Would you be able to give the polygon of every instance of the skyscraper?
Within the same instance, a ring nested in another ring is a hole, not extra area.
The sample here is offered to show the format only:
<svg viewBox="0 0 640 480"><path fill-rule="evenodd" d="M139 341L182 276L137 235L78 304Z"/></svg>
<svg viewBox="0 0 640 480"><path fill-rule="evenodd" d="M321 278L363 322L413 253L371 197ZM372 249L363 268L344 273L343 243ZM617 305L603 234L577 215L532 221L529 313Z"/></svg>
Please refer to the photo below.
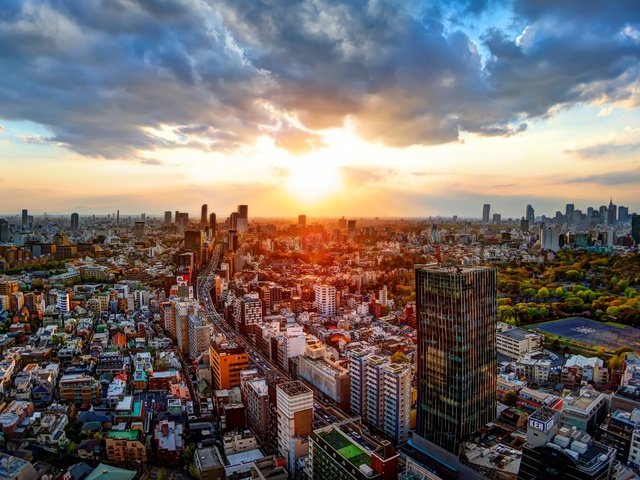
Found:
<svg viewBox="0 0 640 480"><path fill-rule="evenodd" d="M610 203L607 210L607 225L614 225L616 222L617 218L617 207L613 202L611 197L610 202Z"/></svg>
<svg viewBox="0 0 640 480"><path fill-rule="evenodd" d="M416 298L418 321L418 407L416 433L427 440L453 453L458 454L460 443L464 438L495 419L496 411L497 360L496 350L497 271L493 268L481 267L470 268L464 267L432 265L416 265Z"/></svg>
<svg viewBox="0 0 640 480"><path fill-rule="evenodd" d="M207 227L208 223L208 206L207 204L203 204L201 208L201 214L200 227L203 229Z"/></svg>
<svg viewBox="0 0 640 480"><path fill-rule="evenodd" d="M248 227L248 205L238 205L237 218L237 223L236 227L239 232L245 232Z"/></svg>
<svg viewBox="0 0 640 480"><path fill-rule="evenodd" d="M172 220L172 212L170 211L165 211L164 216L164 223L168 225L169 224L171 224Z"/></svg>
<svg viewBox="0 0 640 480"><path fill-rule="evenodd" d="M78 229L79 225L79 214L77 213L72 213L70 222L71 224L71 229L72 231L76 231Z"/></svg>
<svg viewBox="0 0 640 480"><path fill-rule="evenodd" d="M286 459L289 472L292 478L298 478L296 474L296 460L308 454L308 437L313 429L313 391L300 381L286 382L276 385L276 397L278 448L278 452Z"/></svg>
<svg viewBox="0 0 640 480"><path fill-rule="evenodd" d="M134 237L137 239L141 239L146 233L146 225L145 221L136 221L134 224Z"/></svg>
<svg viewBox="0 0 640 480"><path fill-rule="evenodd" d="M573 216L575 209L575 205L571 203L567 204L566 203L565 211L565 215L567 223L572 223L573 221Z"/></svg>
<svg viewBox="0 0 640 480"><path fill-rule="evenodd" d="M298 226L303 227L307 226L306 225L306 215L302 214L298 216Z"/></svg>
<svg viewBox="0 0 640 480"><path fill-rule="evenodd" d="M23 229L27 227L28 221L28 211L27 209L23 209L22 212L21 220L21 224Z"/></svg>
<svg viewBox="0 0 640 480"><path fill-rule="evenodd" d="M640 215L637 214L633 214L631 220L631 235L634 241L635 241L637 245L640 244Z"/></svg>
<svg viewBox="0 0 640 480"><path fill-rule="evenodd" d="M529 226L533 226L533 225L535 221L535 216L534 209L531 204L528 204L526 208L526 212L525 219L529 222Z"/></svg>
<svg viewBox="0 0 640 480"><path fill-rule="evenodd" d="M9 222L4 219L0 219L0 243L8 243L9 239Z"/></svg>
<svg viewBox="0 0 640 480"><path fill-rule="evenodd" d="M217 222L216 215L213 211L209 216L209 227L210 227L212 231L212 235L215 235L216 231Z"/></svg>
<svg viewBox="0 0 640 480"><path fill-rule="evenodd" d="M619 207L618 205L618 222L623 223L625 223L629 221L629 212L628 207L620 205Z"/></svg>
<svg viewBox="0 0 640 480"><path fill-rule="evenodd" d="M482 221L483 223L488 224L490 220L490 211L491 207L490 204L484 204L483 206Z"/></svg>

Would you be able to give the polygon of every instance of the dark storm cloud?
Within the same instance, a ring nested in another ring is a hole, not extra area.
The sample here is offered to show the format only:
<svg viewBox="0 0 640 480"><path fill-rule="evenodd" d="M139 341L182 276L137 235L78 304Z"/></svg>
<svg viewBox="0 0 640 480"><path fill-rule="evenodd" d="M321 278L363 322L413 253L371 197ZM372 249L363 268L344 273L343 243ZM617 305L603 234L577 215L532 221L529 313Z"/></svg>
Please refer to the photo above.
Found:
<svg viewBox="0 0 640 480"><path fill-rule="evenodd" d="M362 137L392 146L425 145L457 141L461 131L506 136L525 132L527 121L582 102L630 100L638 83L640 5L635 0L605 1L517 1L513 6L515 20L528 28L517 40L499 24L483 34L484 49L491 57L484 59L464 31L446 28L438 5L425 11L410 2L371 0L364 3L335 0L231 0L208 3L194 0L7 0L0 4L0 118L12 120L28 120L46 126L54 135L52 142L63 144L83 154L117 158L134 157L141 150L182 146L213 150L229 150L255 140L260 135L273 134L276 144L296 152L318 146L320 140L312 130L340 126L349 117ZM475 2L459 1L456 12L487 15L503 0Z"/></svg>

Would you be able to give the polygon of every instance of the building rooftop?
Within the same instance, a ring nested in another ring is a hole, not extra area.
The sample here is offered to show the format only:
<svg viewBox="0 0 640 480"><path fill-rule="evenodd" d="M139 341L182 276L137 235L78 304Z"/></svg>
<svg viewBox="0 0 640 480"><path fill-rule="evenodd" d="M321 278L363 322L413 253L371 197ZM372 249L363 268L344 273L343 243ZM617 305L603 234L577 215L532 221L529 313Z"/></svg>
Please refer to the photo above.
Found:
<svg viewBox="0 0 640 480"><path fill-rule="evenodd" d="M291 381L293 382L282 383L277 385L277 388L281 390L290 397L312 393L312 390L300 381Z"/></svg>
<svg viewBox="0 0 640 480"><path fill-rule="evenodd" d="M317 432L318 436L334 449L337 453L354 466L359 469L361 465L371 466L371 456L362 449L352 440L343 433L339 428L332 427L324 431Z"/></svg>
<svg viewBox="0 0 640 480"><path fill-rule="evenodd" d="M539 335L529 331L521 328L511 328L511 329L496 333L499 335L505 336L511 338L515 340L523 340L528 337L535 336Z"/></svg>
<svg viewBox="0 0 640 480"><path fill-rule="evenodd" d="M222 466L220 456L215 447L210 447L206 448L200 448L196 449L195 454L198 458L200 463L204 469L214 468L215 467Z"/></svg>
<svg viewBox="0 0 640 480"><path fill-rule="evenodd" d="M115 467L101 463L84 479L87 480L131 480L135 477L137 472L116 467Z"/></svg>
<svg viewBox="0 0 640 480"><path fill-rule="evenodd" d="M116 439L121 440L131 440L131 441L139 439L140 432L137 430L124 430L122 431L112 430L108 432L108 438Z"/></svg>
<svg viewBox="0 0 640 480"><path fill-rule="evenodd" d="M264 455L259 449L247 450L249 451L241 452L236 454L228 455L227 458L228 465L231 466L243 464L253 462L260 459L264 457Z"/></svg>

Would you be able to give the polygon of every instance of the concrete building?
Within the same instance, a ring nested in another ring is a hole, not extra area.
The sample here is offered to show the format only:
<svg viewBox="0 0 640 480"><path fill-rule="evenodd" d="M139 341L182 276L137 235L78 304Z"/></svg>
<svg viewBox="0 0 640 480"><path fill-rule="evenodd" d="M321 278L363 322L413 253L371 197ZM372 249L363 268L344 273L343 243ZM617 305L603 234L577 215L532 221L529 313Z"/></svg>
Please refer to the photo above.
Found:
<svg viewBox="0 0 640 480"><path fill-rule="evenodd" d="M228 389L240 386L240 372L249 368L249 360L248 355L242 346L232 343L215 341L210 344L209 353L213 385L214 390Z"/></svg>
<svg viewBox="0 0 640 480"><path fill-rule="evenodd" d="M411 383L412 379L411 368L409 364L395 364L391 363L384 367L383 376L384 381L383 418L382 426L385 433L398 442L407 440L410 429L410 420L412 397Z"/></svg>
<svg viewBox="0 0 640 480"><path fill-rule="evenodd" d="M607 408L607 403L604 395L589 386L582 388L576 396L566 397L563 411L562 420L563 425L570 427L574 426L578 429L586 432L590 434L595 434L599 426L606 416Z"/></svg>
<svg viewBox="0 0 640 480"><path fill-rule="evenodd" d="M225 470L223 460L217 448L212 446L210 447L197 448L194 453L193 462L198 472L200 480L221 480L225 478Z"/></svg>
<svg viewBox="0 0 640 480"><path fill-rule="evenodd" d="M312 433L313 421L313 392L299 380L278 384L276 389L277 431L278 437L277 441L279 454L286 458L289 474L296 479L296 463L298 459L308 454L308 436Z"/></svg>
<svg viewBox="0 0 640 480"><path fill-rule="evenodd" d="M5 480L36 480L39 476L31 463L21 458L9 455L4 453L0 453L0 479Z"/></svg>
<svg viewBox="0 0 640 480"><path fill-rule="evenodd" d="M271 422L270 414L269 395L267 383L265 379L254 379L248 381L246 387L246 401L248 423L250 427L260 439L264 441L274 436L270 430Z"/></svg>
<svg viewBox="0 0 640 480"><path fill-rule="evenodd" d="M610 447L594 442L590 435L583 431L566 427L559 428L559 412L546 408L542 408L529 416L527 430L527 442L523 449L522 458L518 476L519 480L579 479L590 480L603 480L610 479L615 457L615 450Z"/></svg>
<svg viewBox="0 0 640 480"><path fill-rule="evenodd" d="M336 312L336 290L335 286L329 285L314 285L315 303L318 313L325 317L334 317Z"/></svg>
<svg viewBox="0 0 640 480"><path fill-rule="evenodd" d="M138 469L146 465L147 461L147 452L143 433L139 430L112 430L108 432L105 441L105 445L106 455L109 462L114 464Z"/></svg>
<svg viewBox="0 0 640 480"><path fill-rule="evenodd" d="M394 480L398 478L398 461L399 457L391 442L385 441L375 444L371 439L365 440L361 435L359 439L353 437L350 429L338 426L330 426L313 431L310 437L310 449L309 453L310 475L311 480L343 479L348 480Z"/></svg>
<svg viewBox="0 0 640 480"><path fill-rule="evenodd" d="M528 353L542 350L543 335L520 328L514 327L512 328L506 324L499 323L496 338L497 351L507 356L515 359L519 358Z"/></svg>
<svg viewBox="0 0 640 480"><path fill-rule="evenodd" d="M84 374L64 374L60 380L59 385L59 394L61 399L80 405L85 402L94 404L100 401L102 392L99 381L92 376Z"/></svg>
<svg viewBox="0 0 640 480"><path fill-rule="evenodd" d="M189 356L191 359L195 359L202 353L208 351L211 341L211 329L208 323L204 318L190 314L188 322L189 352Z"/></svg>

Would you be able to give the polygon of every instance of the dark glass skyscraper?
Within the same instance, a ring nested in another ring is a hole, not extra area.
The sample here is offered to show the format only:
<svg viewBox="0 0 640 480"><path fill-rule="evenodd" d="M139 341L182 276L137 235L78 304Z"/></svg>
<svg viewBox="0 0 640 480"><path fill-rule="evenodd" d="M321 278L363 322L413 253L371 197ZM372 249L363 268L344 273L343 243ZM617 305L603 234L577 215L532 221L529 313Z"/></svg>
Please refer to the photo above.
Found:
<svg viewBox="0 0 640 480"><path fill-rule="evenodd" d="M496 341L497 270L486 267L467 268L438 265L416 265L416 295L418 322L418 403L416 434L457 455L460 442L469 435L495 419L497 374Z"/></svg>
<svg viewBox="0 0 640 480"><path fill-rule="evenodd" d="M71 230L74 231L78 230L79 226L79 214L77 213L72 213L71 216L70 224L71 226Z"/></svg>

